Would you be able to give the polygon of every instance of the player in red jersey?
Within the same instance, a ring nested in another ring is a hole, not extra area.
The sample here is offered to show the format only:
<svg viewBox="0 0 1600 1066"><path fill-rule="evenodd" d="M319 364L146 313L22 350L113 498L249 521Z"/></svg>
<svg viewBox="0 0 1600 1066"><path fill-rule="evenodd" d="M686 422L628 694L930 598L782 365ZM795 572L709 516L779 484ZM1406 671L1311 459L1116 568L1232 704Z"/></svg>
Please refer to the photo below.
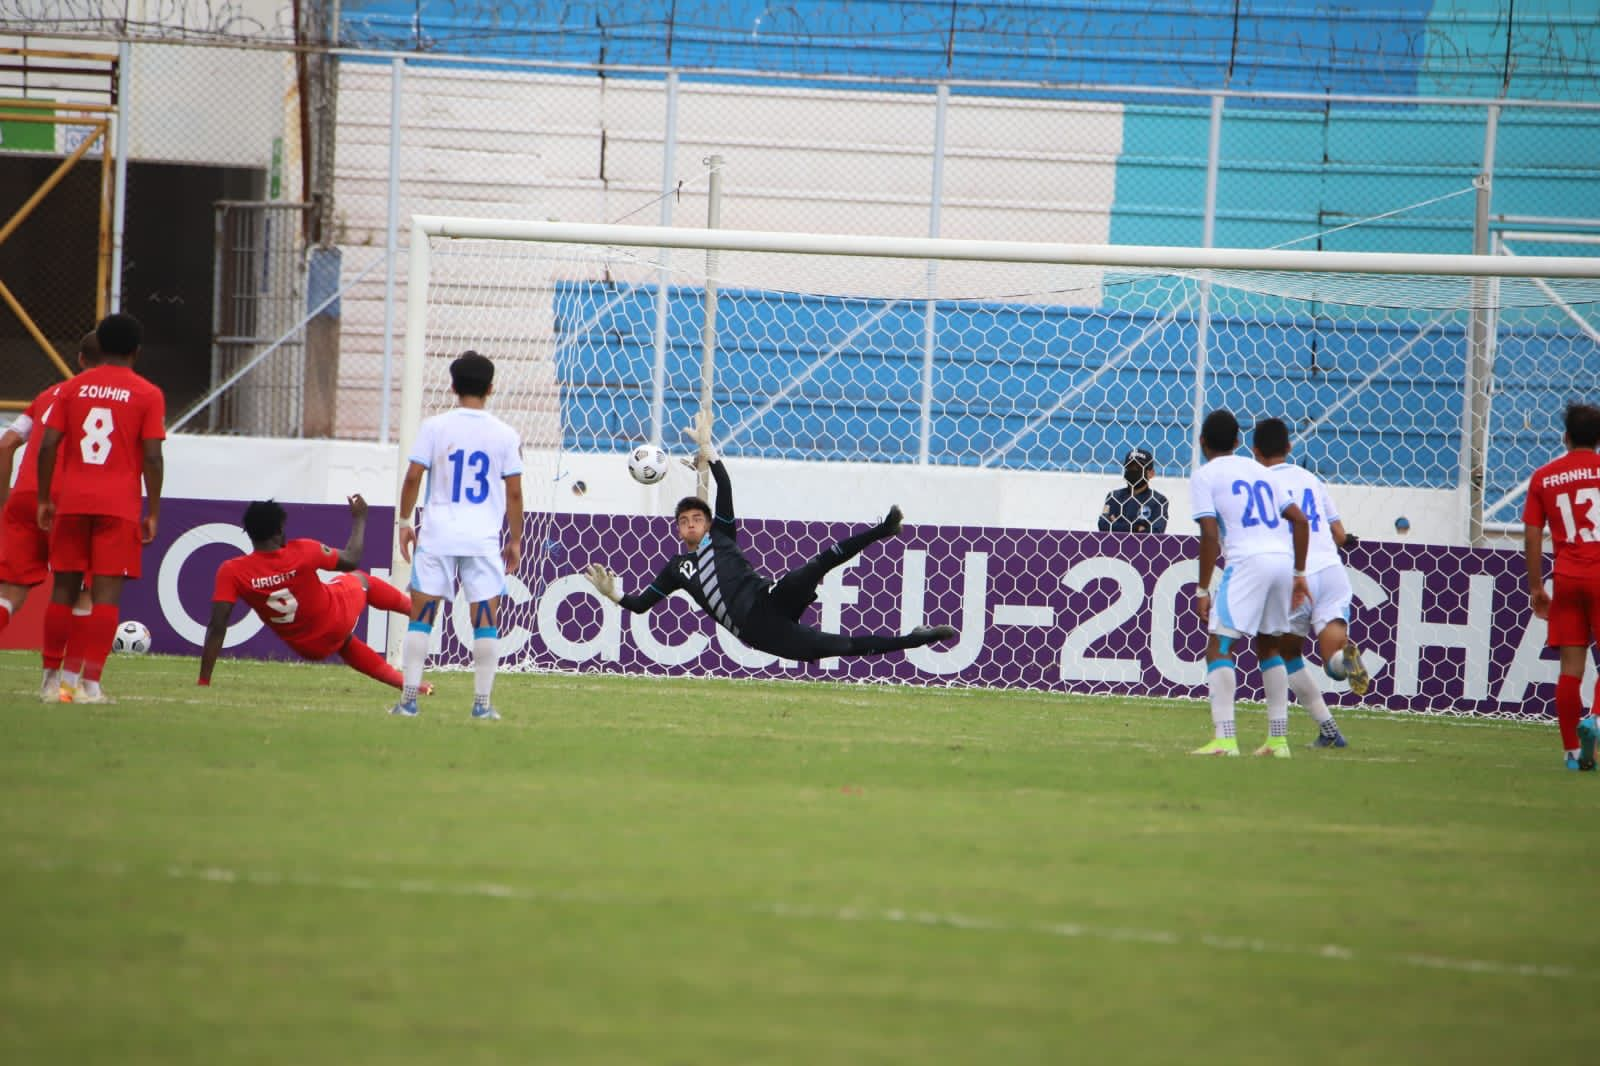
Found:
<svg viewBox="0 0 1600 1066"><path fill-rule="evenodd" d="M10 483L16 454L36 432L41 438L43 418L66 382L58 382L42 391L0 437L0 630L4 630L34 587L48 576L48 535L39 528L37 518L37 467L30 452L16 469L16 485ZM77 358L81 371L100 364L101 356L93 331L81 338ZM41 696L54 693L53 685L62 663L47 663ZM87 615L93 608L86 589L79 589L73 613ZM67 662L78 666L73 674L81 672L81 649L68 648Z"/></svg>
<svg viewBox="0 0 1600 1066"><path fill-rule="evenodd" d="M160 389L132 370L142 342L142 325L129 314L112 314L101 320L95 331L104 362L66 383L46 415L38 459L38 524L50 534L49 561L54 580L44 626L43 657L46 665L65 652L69 639L85 652L81 684L60 691L67 702L109 703L98 684L116 632L123 582L140 576L142 546L155 537L163 478L164 397ZM71 605L87 571L93 575L89 584L93 605L89 616L73 616ZM143 494L148 493L148 509L140 521Z"/></svg>
<svg viewBox="0 0 1600 1066"><path fill-rule="evenodd" d="M335 653L358 671L394 688L402 687L402 673L352 633L363 611L369 605L410 617L411 601L407 593L358 569L363 550L367 505L359 494L348 497L353 521L347 545L339 552L313 539L285 539L286 510L274 501L254 502L246 510L242 522L255 550L222 563L216 577L212 611L202 653L198 684L209 685L236 602L242 599L294 651L307 660L322 660ZM342 572L333 583L324 583L318 573L323 570Z"/></svg>
<svg viewBox="0 0 1600 1066"><path fill-rule="evenodd" d="M1564 455L1538 468L1531 476L1524 511L1526 573L1532 609L1537 617L1548 619L1547 646L1560 648L1560 670L1556 693L1557 716L1568 769L1595 770L1595 741L1600 732L1593 713L1583 716L1581 682L1592 644L1600 642L1600 456L1595 449L1600 440L1600 408L1574 403L1565 412ZM1544 589L1543 536L1548 522L1554 555L1553 595ZM1600 684L1596 685L1595 701L1600 707Z"/></svg>

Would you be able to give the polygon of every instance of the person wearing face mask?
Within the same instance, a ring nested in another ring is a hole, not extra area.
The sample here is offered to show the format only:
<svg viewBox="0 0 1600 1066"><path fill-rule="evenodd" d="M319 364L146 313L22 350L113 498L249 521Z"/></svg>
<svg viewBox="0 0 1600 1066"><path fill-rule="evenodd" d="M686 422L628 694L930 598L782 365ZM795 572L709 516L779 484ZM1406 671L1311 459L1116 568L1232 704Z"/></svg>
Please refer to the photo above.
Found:
<svg viewBox="0 0 1600 1066"><path fill-rule="evenodd" d="M1124 459L1124 478L1128 485L1110 492L1106 497L1098 523L1098 530L1106 532L1164 533L1168 520L1168 499L1150 486L1150 478L1155 472L1154 454L1144 448L1134 448Z"/></svg>

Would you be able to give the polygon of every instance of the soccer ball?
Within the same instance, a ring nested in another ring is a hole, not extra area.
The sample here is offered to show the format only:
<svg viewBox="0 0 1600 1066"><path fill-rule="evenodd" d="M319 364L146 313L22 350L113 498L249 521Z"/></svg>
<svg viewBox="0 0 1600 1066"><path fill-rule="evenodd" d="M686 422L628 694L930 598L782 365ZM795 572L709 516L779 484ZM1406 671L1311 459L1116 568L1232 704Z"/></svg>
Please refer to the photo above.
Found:
<svg viewBox="0 0 1600 1066"><path fill-rule="evenodd" d="M629 457L628 464L629 472L633 479L643 485L654 485L660 483L667 475L670 460L662 448L652 445L641 445L633 450Z"/></svg>
<svg viewBox="0 0 1600 1066"><path fill-rule="evenodd" d="M152 640L150 631L143 623L133 620L124 620L117 628L111 649L116 652L134 654L144 654L150 651Z"/></svg>

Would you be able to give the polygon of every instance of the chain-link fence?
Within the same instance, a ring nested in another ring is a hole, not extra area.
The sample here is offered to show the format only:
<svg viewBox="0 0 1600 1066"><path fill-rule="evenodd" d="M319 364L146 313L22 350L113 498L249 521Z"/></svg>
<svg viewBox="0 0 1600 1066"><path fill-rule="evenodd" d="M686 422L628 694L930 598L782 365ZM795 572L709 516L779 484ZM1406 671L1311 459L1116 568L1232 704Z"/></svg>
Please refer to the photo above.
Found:
<svg viewBox="0 0 1600 1066"><path fill-rule="evenodd" d="M942 66L925 47L867 49L854 67L841 41L883 29L860 6L840 5L828 30L768 18L744 51L729 30L738 12L701 4L697 25L713 28L692 47L681 10L619 49L620 31L601 20L592 35L561 13L549 34L482 34L472 5L446 5L407 22L393 5L348 2L338 23L325 5L304 5L300 22L275 3L175 9L159 26L40 10L9 24L72 33L71 47L119 60L121 211L111 236L109 298L147 322L145 365L187 431L393 439L408 221L413 213L704 226L711 156L723 159L721 227L832 233L1418 252L1482 252L1496 227L1594 230L1591 190L1600 179L1600 104L1582 101L1588 36L1574 23L1541 44L1522 33L1508 44L1499 90L1529 96L1481 102L1420 93L1481 92L1479 66L1396 53L1387 29L1367 25L1352 54L1371 78L1327 66L1315 38L1290 48L1290 23L1266 18L1246 42L1208 38L1201 21L1144 26L1123 42L1099 23L1077 27L1078 41L1103 40L1118 62L1089 63L1091 48L1047 62L1044 26L979 19L975 5L954 5ZM40 254L5 260L3 281L35 283L63 308L49 340L64 352L93 317L79 276L47 277ZM0 181L10 209L59 150L0 148ZM1135 58L1140 35L1188 42L1173 69ZM79 91L38 77L4 96L77 98ZM261 217L250 240L217 225L225 215L241 225L246 203ZM7 320L1 357L11 375L20 328ZM67 226L51 222L44 240L68 258ZM1416 68L1409 82L1379 73L1404 58ZM37 50L62 41L29 35L3 42ZM1212 92L1224 58L1236 89ZM1123 75L1145 85L1086 84ZM1419 38L1442 48L1438 24ZM1459 55L1487 54L1474 37Z"/></svg>

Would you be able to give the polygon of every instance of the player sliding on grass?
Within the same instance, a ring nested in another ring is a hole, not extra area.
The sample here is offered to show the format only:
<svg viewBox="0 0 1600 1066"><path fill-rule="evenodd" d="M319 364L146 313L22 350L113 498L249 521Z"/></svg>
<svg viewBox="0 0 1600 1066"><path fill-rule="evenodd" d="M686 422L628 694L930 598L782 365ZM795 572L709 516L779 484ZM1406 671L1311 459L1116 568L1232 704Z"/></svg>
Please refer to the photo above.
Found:
<svg viewBox="0 0 1600 1066"><path fill-rule="evenodd" d="M1275 486L1269 472L1252 458L1235 454L1239 441L1239 424L1228 410L1210 412L1202 422L1201 449L1206 461L1190 478L1192 515L1200 526L1199 567L1195 606L1210 633L1206 653L1207 677L1215 739L1190 754L1238 756L1235 732L1235 672L1232 651L1233 642L1254 636L1268 712L1269 738L1254 754L1280 758L1290 757L1287 739L1289 681L1286 667L1279 653L1279 639L1290 630L1289 614L1310 598L1305 573L1310 528L1304 513ZM1219 553L1227 558L1220 587L1213 593L1210 586Z"/></svg>
<svg viewBox="0 0 1600 1066"><path fill-rule="evenodd" d="M348 497L352 519L351 530L345 549L338 552L314 539L285 539L286 510L274 501L253 502L246 509L242 524L255 550L222 563L216 577L212 611L203 647L198 684L209 685L236 601L242 598L295 653L308 660L321 660L335 654L359 672L397 689L402 686L401 674L376 651L352 634L361 614L369 605L404 615L410 613L410 598L392 585L357 569L363 552L367 504L359 494ZM323 570L343 572L333 583L324 583L318 573Z"/></svg>
<svg viewBox="0 0 1600 1066"><path fill-rule="evenodd" d="M1279 647L1293 693L1317 723L1320 733L1310 746L1343 748L1348 745L1326 704L1316 680L1304 671L1303 650L1307 636L1315 638L1328 677L1347 682L1352 692L1361 697L1369 688L1369 674L1354 643L1349 640L1349 615L1354 592L1337 550L1355 545L1356 538L1346 532L1325 485L1315 474L1289 461L1290 439L1287 425L1278 418L1257 421L1251 438L1255 458L1266 468L1285 499L1297 503L1309 522L1310 538L1306 561L1307 580L1311 599L1289 614L1290 631L1282 636Z"/></svg>
<svg viewBox="0 0 1600 1066"><path fill-rule="evenodd" d="M700 497L685 497L675 508L675 533L687 550L669 560L651 584L638 594L618 595L614 571L598 563L590 564L582 573L602 595L635 614L648 610L680 588L720 625L752 648L790 660L807 661L828 657L870 655L923 646L958 635L949 625L919 626L904 635L847 635L827 633L800 623L799 618L817 598L817 587L824 576L871 544L900 533L902 516L898 507L892 507L882 522L829 548L806 565L774 581L760 574L739 550L730 479L711 441L710 423L702 415L691 435L698 445L697 464L709 466L717 487L715 513Z"/></svg>

